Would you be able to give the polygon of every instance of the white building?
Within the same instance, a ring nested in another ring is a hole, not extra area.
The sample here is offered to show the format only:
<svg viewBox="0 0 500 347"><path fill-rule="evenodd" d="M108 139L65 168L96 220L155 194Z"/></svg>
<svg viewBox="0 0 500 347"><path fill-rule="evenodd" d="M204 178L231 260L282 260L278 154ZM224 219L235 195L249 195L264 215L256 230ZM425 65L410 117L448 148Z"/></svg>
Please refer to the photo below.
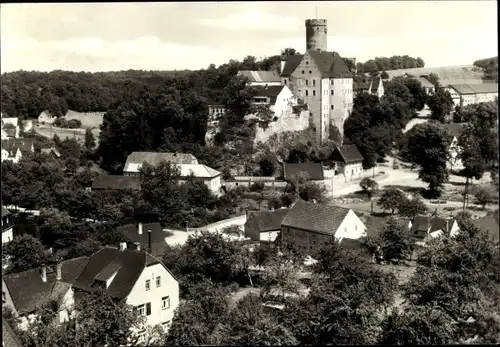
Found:
<svg viewBox="0 0 500 347"><path fill-rule="evenodd" d="M34 138L17 138L19 139L9 138L11 139L2 140L2 154L1 161L9 160L16 163L22 158L23 154L34 153Z"/></svg>
<svg viewBox="0 0 500 347"><path fill-rule="evenodd" d="M48 124L50 125L54 123L57 119L57 117L51 115L49 111L46 110L42 112L41 113L38 118L38 123L41 124Z"/></svg>
<svg viewBox="0 0 500 347"><path fill-rule="evenodd" d="M12 138L19 138L20 127L19 126L17 117L6 117L4 118L2 113L1 126L1 136L2 140Z"/></svg>
<svg viewBox="0 0 500 347"><path fill-rule="evenodd" d="M359 151L356 145L345 145L339 146L333 151L331 158L335 165L335 170L336 174L344 175L347 180L351 180L360 177L363 172L363 167L362 163L364 159L362 155Z"/></svg>
<svg viewBox="0 0 500 347"><path fill-rule="evenodd" d="M148 163L150 165L155 166L164 161L173 163L174 164L198 164L197 159L192 154L178 153L156 152L132 152L127 158L123 171L123 175L138 175L140 168L144 162Z"/></svg>
<svg viewBox="0 0 500 347"><path fill-rule="evenodd" d="M416 77L415 79L419 81L424 89L427 95L430 95L434 94L435 90L435 86L428 80L424 77Z"/></svg>
<svg viewBox="0 0 500 347"><path fill-rule="evenodd" d="M148 253L139 249L127 249L126 243L122 243L119 248L106 247L92 255L87 265L75 282L73 286L76 301L78 296L93 291L97 287L104 289L112 297L119 299L124 299L127 304L132 306L139 314L145 317L145 323L142 330L136 332L140 335L144 332L147 326L162 326L166 331L171 323L175 310L179 304L179 283L166 266L159 260Z"/></svg>
<svg viewBox="0 0 500 347"><path fill-rule="evenodd" d="M495 101L498 96L498 84L494 83L484 83L482 84L451 84L446 86L445 90L449 91L452 97L455 106L466 106L472 104Z"/></svg>

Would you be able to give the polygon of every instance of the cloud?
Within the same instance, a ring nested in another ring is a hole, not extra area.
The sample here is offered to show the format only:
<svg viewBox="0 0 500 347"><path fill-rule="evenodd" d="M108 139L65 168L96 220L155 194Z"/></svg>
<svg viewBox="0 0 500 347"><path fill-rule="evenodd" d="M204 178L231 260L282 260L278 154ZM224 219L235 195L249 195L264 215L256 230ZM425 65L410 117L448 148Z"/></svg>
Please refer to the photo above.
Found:
<svg viewBox="0 0 500 347"><path fill-rule="evenodd" d="M231 30L246 31L275 31L286 32L297 27L302 25L302 21L294 17L288 16L280 16L268 13L261 12L256 10L251 10L253 11L234 13L222 18L203 18L196 22L207 27L222 28Z"/></svg>

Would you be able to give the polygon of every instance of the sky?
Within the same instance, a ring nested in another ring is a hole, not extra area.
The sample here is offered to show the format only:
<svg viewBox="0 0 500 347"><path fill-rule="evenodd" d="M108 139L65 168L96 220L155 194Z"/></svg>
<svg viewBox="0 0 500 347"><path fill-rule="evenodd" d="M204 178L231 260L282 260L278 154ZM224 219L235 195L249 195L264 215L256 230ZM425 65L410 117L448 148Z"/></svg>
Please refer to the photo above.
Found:
<svg viewBox="0 0 500 347"><path fill-rule="evenodd" d="M328 21L328 50L338 52L341 56L353 57L362 62L378 56L408 55L422 58L428 67L433 67L472 64L475 60L498 56L497 21L497 2L492 0L476 1L381 1L321 2L310 1L294 2L245 2L135 3L1 4L0 13L1 71L31 70L111 71L134 69L152 70L197 69L206 68L212 63L218 65L226 63L231 59L241 60L248 55L263 57L280 54L282 48L292 47L301 53L305 51L305 19L317 17Z"/></svg>

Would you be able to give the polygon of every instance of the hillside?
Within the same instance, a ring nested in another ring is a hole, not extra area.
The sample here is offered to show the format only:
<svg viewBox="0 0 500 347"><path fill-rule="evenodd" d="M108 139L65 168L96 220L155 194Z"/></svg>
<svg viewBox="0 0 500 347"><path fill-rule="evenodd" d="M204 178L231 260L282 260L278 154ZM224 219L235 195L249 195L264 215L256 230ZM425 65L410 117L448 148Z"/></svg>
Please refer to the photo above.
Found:
<svg viewBox="0 0 500 347"><path fill-rule="evenodd" d="M458 83L476 84L483 83L482 76L483 78L483 71L479 68L473 65L461 65L459 66L449 66L430 68L418 68L394 70L390 70L386 71L390 79L407 74L415 76L428 75L432 73L438 75L441 84L460 84Z"/></svg>

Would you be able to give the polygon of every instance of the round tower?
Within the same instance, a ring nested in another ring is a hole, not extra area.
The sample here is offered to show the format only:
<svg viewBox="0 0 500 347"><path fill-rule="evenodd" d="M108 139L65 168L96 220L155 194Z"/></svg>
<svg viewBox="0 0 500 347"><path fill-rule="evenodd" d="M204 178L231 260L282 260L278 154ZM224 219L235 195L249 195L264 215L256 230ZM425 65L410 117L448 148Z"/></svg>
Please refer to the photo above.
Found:
<svg viewBox="0 0 500 347"><path fill-rule="evenodd" d="M309 19L305 21L306 31L306 50L312 50L327 51L327 19Z"/></svg>

